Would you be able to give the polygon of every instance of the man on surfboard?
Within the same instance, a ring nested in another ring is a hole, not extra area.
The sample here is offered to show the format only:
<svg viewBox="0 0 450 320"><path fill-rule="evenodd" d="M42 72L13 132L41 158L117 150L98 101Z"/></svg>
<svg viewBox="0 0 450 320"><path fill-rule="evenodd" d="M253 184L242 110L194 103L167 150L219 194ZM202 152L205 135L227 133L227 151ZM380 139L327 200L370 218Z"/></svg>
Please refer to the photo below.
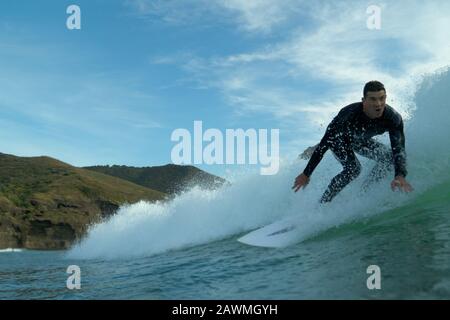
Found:
<svg viewBox="0 0 450 320"><path fill-rule="evenodd" d="M343 108L328 126L324 136L318 145L306 151L301 157L309 157L308 153L312 153L305 169L296 179L292 188L296 192L309 183L311 174L322 159L326 151L330 149L336 158L343 166L343 170L333 178L321 199L322 203L329 202L347 185L361 173L361 166L354 152L377 162L370 174L368 179L364 184L363 189L366 189L368 185L381 179L385 176L393 163L395 171L395 177L391 184L392 190L398 189L405 192L410 192L414 189L405 179L407 173L406 164L405 141L402 117L390 106L386 104L386 91L384 85L377 81L370 81L364 86L362 102L354 103ZM374 140L373 137L389 131L391 150L383 144Z"/></svg>

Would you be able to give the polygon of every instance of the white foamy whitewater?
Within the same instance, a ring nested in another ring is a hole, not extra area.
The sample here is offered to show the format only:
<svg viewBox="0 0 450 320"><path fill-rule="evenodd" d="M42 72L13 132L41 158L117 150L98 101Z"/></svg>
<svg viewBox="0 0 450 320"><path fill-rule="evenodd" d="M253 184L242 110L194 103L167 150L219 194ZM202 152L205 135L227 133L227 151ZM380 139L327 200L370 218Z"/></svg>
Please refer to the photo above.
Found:
<svg viewBox="0 0 450 320"><path fill-rule="evenodd" d="M405 124L406 146L408 157L408 180L415 186L415 191L409 195L391 192L389 185L392 175L373 187L367 194L358 197L360 186L373 164L370 160L359 158L364 168L361 176L344 189L331 204L319 205L320 197L333 176L342 169L329 151L316 170L307 188L297 193L292 192L291 187L294 179L307 163L298 160L293 163L283 163L278 174L273 176L247 175L229 185L214 191L208 191L194 188L185 192L169 202L152 203L140 202L136 204L121 207L118 213L105 222L92 226L85 238L67 253L67 257L77 259L102 258L111 259L150 255L216 241L221 239L238 237L250 231L282 219L296 219L302 226L289 242L296 243L327 229L404 205L432 186L448 178L448 170L450 163L450 149L447 141L450 136L450 107L448 103L448 88L450 88L450 74L448 70L426 77L418 87L412 100L415 107ZM382 141L388 143L386 137L382 137Z"/></svg>
<svg viewBox="0 0 450 320"><path fill-rule="evenodd" d="M7 253L18 252L22 252L23 250L24 249L14 248L7 248L5 249L0 249L0 253Z"/></svg>

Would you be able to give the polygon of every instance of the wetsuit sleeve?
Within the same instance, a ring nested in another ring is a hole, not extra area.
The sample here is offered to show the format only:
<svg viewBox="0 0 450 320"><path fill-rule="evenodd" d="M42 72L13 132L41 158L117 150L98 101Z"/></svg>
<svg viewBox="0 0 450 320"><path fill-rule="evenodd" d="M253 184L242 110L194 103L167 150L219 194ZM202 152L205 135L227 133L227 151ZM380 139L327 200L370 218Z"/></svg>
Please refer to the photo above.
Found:
<svg viewBox="0 0 450 320"><path fill-rule="evenodd" d="M325 134L324 136L321 140L319 144L315 149L306 167L303 172L307 177L310 177L313 172L322 159L324 155L329 148L329 144L330 138L334 133L334 128L331 124L327 129Z"/></svg>
<svg viewBox="0 0 450 320"><path fill-rule="evenodd" d="M318 146L313 153L303 173L309 178L313 172L322 159L327 150L330 148L330 144L338 137L344 134L346 126L355 112L355 108L356 104L352 104L340 110L338 114L331 122L328 126L324 136L320 142Z"/></svg>
<svg viewBox="0 0 450 320"><path fill-rule="evenodd" d="M407 174L406 163L405 138L404 133L404 128L402 119L400 118L399 122L396 126L389 130L390 141L394 159L395 176L401 176L406 177Z"/></svg>

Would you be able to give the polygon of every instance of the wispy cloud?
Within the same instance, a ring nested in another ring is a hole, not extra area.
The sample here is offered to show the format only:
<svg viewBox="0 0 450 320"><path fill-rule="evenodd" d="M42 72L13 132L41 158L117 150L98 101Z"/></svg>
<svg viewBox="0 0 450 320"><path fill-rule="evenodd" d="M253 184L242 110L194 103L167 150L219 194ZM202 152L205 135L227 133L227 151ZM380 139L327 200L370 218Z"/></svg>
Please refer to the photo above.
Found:
<svg viewBox="0 0 450 320"><path fill-rule="evenodd" d="M73 128L89 134L102 136L117 133L114 127L140 126L144 123L152 123L151 127L161 126L149 117L149 110L159 108L152 96L136 91L126 86L122 86L118 83L112 83L107 79L107 75L100 77L95 76L90 78L86 76L81 79L61 76L56 77L12 72L8 73L8 79L0 78L0 86L9 89L0 94L0 101L3 111L9 110L22 117L39 121L48 126L55 125L68 128ZM37 78L41 79L40 84L35 83Z"/></svg>
<svg viewBox="0 0 450 320"><path fill-rule="evenodd" d="M195 105L199 95L189 93L188 86L198 89L211 89L214 97L221 96L223 101L213 100L228 114L228 109L219 104L224 101L239 119L255 119L254 123L277 126L287 132L288 141L311 139L311 132L320 135L323 130L317 125L324 125L341 106L361 99L363 83L376 78L386 84L391 104L400 109L407 107L406 92L413 87L415 77L448 64L450 60L449 29L450 2L445 0L423 1L382 1L382 30L368 30L366 25L368 1L362 0L345 1L319 0L315 1L227 0L123 0L129 13L145 21L125 20L132 24L139 41L153 32L167 31L167 35L138 46L151 57L139 72L144 81L133 81L133 76L124 76L123 72L135 72L139 67L138 56L120 52L120 60L103 64L97 69L91 67L99 46L86 38L98 36L92 29L84 29L79 41L85 45L83 55L64 51L60 43L38 43L38 35L27 36L25 32L34 33L30 26L17 37L5 40L5 32L0 37L0 102L3 127L24 132L30 122L35 137L45 132L49 141L61 141L58 146L68 145L79 139L100 141L107 138L126 145L125 137L164 126L151 110L159 108L159 99L152 90L166 86L167 101L175 105L170 112L183 103ZM118 46L106 40L103 54L117 53ZM3 22L0 27L3 31L14 31L15 25ZM188 111L180 110L180 123L189 118ZM124 48L137 42L122 38ZM154 23L168 24L167 28L154 27ZM140 88L148 84L155 87L144 91ZM109 70L100 75L94 70ZM84 58L91 59L91 64L80 60ZM166 110L165 119L173 119Z"/></svg>
<svg viewBox="0 0 450 320"><path fill-rule="evenodd" d="M216 5L233 12L237 15L236 19L240 27L249 32L260 32L267 33L271 32L274 27L283 23L295 12L298 12L303 1L293 1L289 0L283 1L261 0L249 0L245 1L235 0L215 0Z"/></svg>
<svg viewBox="0 0 450 320"><path fill-rule="evenodd" d="M53 60L64 61L64 57L72 57L72 55L52 50L45 55L45 46L24 45L10 40L4 41L0 53L0 111L2 127L1 151L22 155L50 155L76 165L97 163L102 159L97 153L102 153L105 158L121 152L119 148L114 149L112 146L119 144L130 146L130 142L146 141L151 135L152 129L164 127L161 121L154 116L161 107L156 96L142 92L131 77L119 77L105 73L97 73L93 70L84 72L73 72L69 69L61 70L57 66L43 69ZM12 63L14 57L19 63Z"/></svg>
<svg viewBox="0 0 450 320"><path fill-rule="evenodd" d="M307 1L289 0L280 1L264 0L170 0L125 0L125 6L133 9L135 13L143 17L158 17L160 21L174 25L191 25L200 22L203 24L208 24L213 22L230 23L249 33L267 34L273 31L274 28L284 23L295 14L300 14L302 9L306 6Z"/></svg>
<svg viewBox="0 0 450 320"><path fill-rule="evenodd" d="M127 8L131 8L132 12L136 15L143 18L150 18L153 22L158 21L172 25L191 25L199 20L208 21L208 20L215 8L213 1L201 0L173 0L169 1L165 0L125 0L124 4Z"/></svg>
<svg viewBox="0 0 450 320"><path fill-rule="evenodd" d="M407 97L413 90L416 79L422 74L450 64L450 44L448 40L450 27L450 3L446 1L384 1L381 5L381 30L368 30L366 23L368 16L366 11L369 4L365 1L340 2L324 1L307 2L301 1L252 1L218 0L213 3L234 13L236 28L245 32L255 32L270 33L275 26L288 25L285 29L276 30L280 33L285 32L282 37L267 38L257 50L224 56L204 57L189 57L178 61L189 74L189 78L202 88L217 88L239 116L256 113L267 114L278 120L281 127L286 126L293 131L292 123L302 124L296 128L327 123L335 112L346 104L360 100L363 83L375 79L384 82L388 89L389 102L404 112L410 107ZM292 12L302 15L309 23L296 19Z"/></svg>
<svg viewBox="0 0 450 320"><path fill-rule="evenodd" d="M303 78L311 82L322 83L328 92L328 99L341 101L343 97L361 97L360 88L367 80L378 79L384 81L389 88L395 89L403 87L413 75L442 66L450 61L450 46L447 40L450 22L447 18L450 8L447 2L438 1L426 3L415 1L405 3L393 2L385 3L382 8L382 29L375 31L366 29L366 13L367 3L363 1L354 1L351 6L347 4L318 1L316 6L309 6L309 17L317 22L317 27L306 31L302 25L290 30L290 38L264 46L260 50L221 57L196 57L184 62L183 67L193 75L195 80L221 89L231 102L237 103L241 109L248 105L249 111L255 111L257 106L263 106L259 110L289 117L314 101L303 100L307 96L314 97L301 87L296 87L297 80ZM264 21L266 13L283 11L284 5L269 1L240 2L236 1L221 1L220 4L255 16L255 21ZM254 10L257 2L262 11ZM395 90L391 90L393 97L399 98L394 94ZM298 101L298 95L302 97L303 101ZM267 27L272 24L268 20ZM297 105L291 102L297 100Z"/></svg>

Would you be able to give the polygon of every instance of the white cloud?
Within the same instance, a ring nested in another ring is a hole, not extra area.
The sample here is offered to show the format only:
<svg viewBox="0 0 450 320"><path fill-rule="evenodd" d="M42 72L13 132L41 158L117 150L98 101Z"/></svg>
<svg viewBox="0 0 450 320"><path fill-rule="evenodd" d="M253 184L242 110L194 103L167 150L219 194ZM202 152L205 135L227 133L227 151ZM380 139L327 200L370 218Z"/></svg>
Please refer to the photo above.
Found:
<svg viewBox="0 0 450 320"><path fill-rule="evenodd" d="M132 12L138 16L149 19L152 23L158 21L172 25L191 25L201 20L206 23L214 10L215 6L213 1L203 0L125 0L124 2L125 6L132 9Z"/></svg>
<svg viewBox="0 0 450 320"><path fill-rule="evenodd" d="M136 14L145 17L157 17L163 22L174 25L192 25L201 21L201 24L208 24L220 22L225 23L232 23L238 28L250 33L268 34L276 27L286 22L290 16L299 11L303 8L306 1L292 0L276 1L268 0L172 0L125 0L126 6L132 8Z"/></svg>
<svg viewBox="0 0 450 320"><path fill-rule="evenodd" d="M280 126L296 123L304 127L309 122L315 124L326 124L339 108L349 103L361 100L363 83L375 79L384 82L388 90L389 101L405 115L409 105L408 95L412 94L418 77L422 74L450 64L450 18L450 1L384 1L381 5L381 30L368 30L366 26L368 16L366 9L371 4L364 1L343 2L317 1L306 5L301 1L257 1L217 0L216 4L234 12L238 28L251 32L256 31L269 32L276 26L285 23L289 25L281 36L261 40L261 49L250 52L242 52L227 56L189 58L183 65L193 79L204 87L220 89L238 115L259 113L268 114L279 120ZM311 92L312 82L323 89L322 93ZM306 16L308 23L296 19L292 12ZM308 11L299 12L299 8Z"/></svg>
<svg viewBox="0 0 450 320"><path fill-rule="evenodd" d="M338 4L320 1L316 6L310 6L309 15L321 24L307 32L301 24L288 32L292 35L286 40L270 45L265 44L261 50L217 58L192 58L185 65L186 69L196 75L196 79L203 79L205 83L222 88L227 95L232 96L247 89L246 102L253 98L259 100L265 95L274 78L284 77L285 81L283 85L301 77L316 81L325 81L335 88L337 100L347 92L356 90L359 98L362 85L368 80L379 79L391 88L398 88L406 84L408 79L415 75L447 64L450 60L450 46L448 40L450 5L446 2L429 2L410 1L407 6L396 1L383 4L382 19L382 30L374 31L366 29L366 1L355 1L350 5L343 3ZM259 1L238 5L239 1L222 1L222 4L258 15L259 10L252 10L254 3L259 4L262 11L269 2ZM282 5L278 5L277 9L272 9L266 12L282 10ZM257 19L265 20L262 12ZM275 2L270 2L272 6L277 6ZM281 88L274 88L275 92Z"/></svg>
<svg viewBox="0 0 450 320"><path fill-rule="evenodd" d="M283 1L261 0L248 0L244 1L240 0L216 0L216 4L237 14L237 20L240 26L244 29L251 32L261 32L266 33L271 31L273 27L285 22L290 14L292 14L292 9L301 2L299 1Z"/></svg>

